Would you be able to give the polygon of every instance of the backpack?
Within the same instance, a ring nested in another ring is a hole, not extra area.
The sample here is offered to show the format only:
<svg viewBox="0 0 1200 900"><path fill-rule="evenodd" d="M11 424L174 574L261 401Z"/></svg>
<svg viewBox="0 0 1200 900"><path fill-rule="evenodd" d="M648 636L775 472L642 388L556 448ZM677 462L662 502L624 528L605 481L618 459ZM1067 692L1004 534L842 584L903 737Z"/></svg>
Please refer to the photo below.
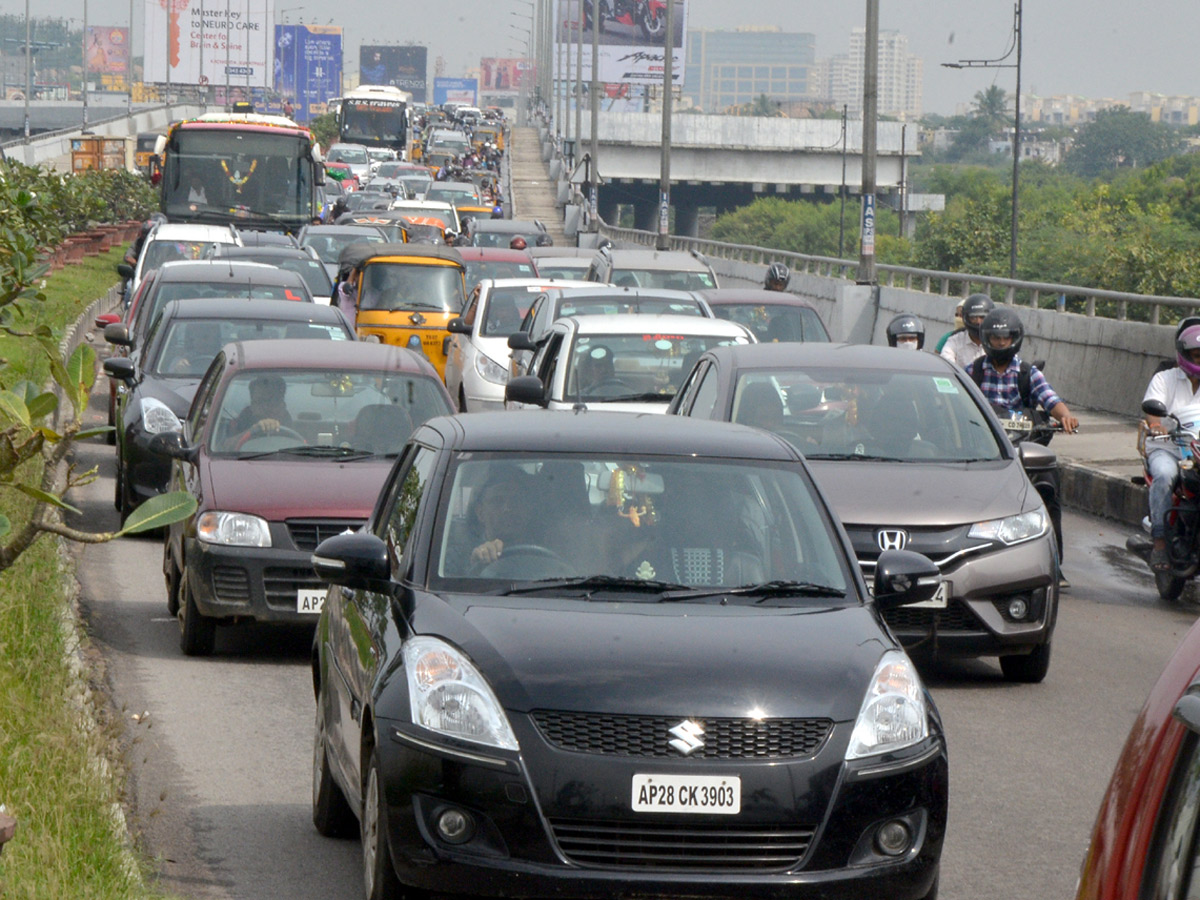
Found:
<svg viewBox="0 0 1200 900"><path fill-rule="evenodd" d="M1037 433L1036 429L1051 422L1049 415L1033 402L1031 394L1031 373L1033 365L1023 360L1019 366L1017 383L1021 411L1033 422L1035 429L1035 436L1030 439L1043 445L1048 445L1052 436L1049 432ZM982 390L983 381L982 362L986 357L981 357L969 368L968 373L977 386ZM1002 419L1007 416L1009 409L995 408Z"/></svg>

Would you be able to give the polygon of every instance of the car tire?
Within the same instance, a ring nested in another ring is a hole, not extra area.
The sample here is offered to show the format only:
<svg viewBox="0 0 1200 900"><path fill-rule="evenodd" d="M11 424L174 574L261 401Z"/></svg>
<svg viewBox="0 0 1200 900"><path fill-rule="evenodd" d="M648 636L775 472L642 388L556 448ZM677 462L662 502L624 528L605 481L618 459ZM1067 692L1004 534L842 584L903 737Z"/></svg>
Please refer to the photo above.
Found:
<svg viewBox="0 0 1200 900"><path fill-rule="evenodd" d="M106 443L112 446L116 444L116 425L114 405L111 398L108 407L108 425L110 429L105 436Z"/></svg>
<svg viewBox="0 0 1200 900"><path fill-rule="evenodd" d="M368 900L401 900L406 895L395 872L386 836L386 815L377 754L371 747L367 764L363 795L363 809L360 821L365 895Z"/></svg>
<svg viewBox="0 0 1200 900"><path fill-rule="evenodd" d="M216 624L215 620L200 613L198 609L185 571L180 576L180 607L178 615L180 630L180 648L186 656L210 656L214 649Z"/></svg>
<svg viewBox="0 0 1200 900"><path fill-rule="evenodd" d="M180 609L180 599L182 576L170 558L169 544L164 540L164 573L167 595L167 609L170 616L177 617Z"/></svg>
<svg viewBox="0 0 1200 900"><path fill-rule="evenodd" d="M1186 578L1176 576L1169 572L1159 572L1154 573L1157 591L1161 599L1168 602L1176 602L1182 594L1187 582Z"/></svg>
<svg viewBox="0 0 1200 900"><path fill-rule="evenodd" d="M939 889L939 885L940 875L935 877L930 889L920 900L937 900Z"/></svg>
<svg viewBox="0 0 1200 900"><path fill-rule="evenodd" d="M353 835L355 831L356 818L342 791L333 778L329 764L325 743L324 712L324 698L322 690L317 699L315 720L312 783L312 819L317 832L325 837L341 837Z"/></svg>
<svg viewBox="0 0 1200 900"><path fill-rule="evenodd" d="M1000 656L1000 665L1005 679L1011 682L1020 683L1041 683L1048 672L1051 656L1052 643L1048 642L1043 644L1036 645L1029 654Z"/></svg>

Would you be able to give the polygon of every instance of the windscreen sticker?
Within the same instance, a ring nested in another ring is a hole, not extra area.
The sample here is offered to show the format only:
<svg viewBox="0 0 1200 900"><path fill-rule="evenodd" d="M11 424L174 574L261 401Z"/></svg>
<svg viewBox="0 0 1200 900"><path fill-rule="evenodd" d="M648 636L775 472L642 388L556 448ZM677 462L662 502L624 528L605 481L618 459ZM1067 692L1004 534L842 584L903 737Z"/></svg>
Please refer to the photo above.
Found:
<svg viewBox="0 0 1200 900"><path fill-rule="evenodd" d="M939 393L954 394L959 394L959 389L950 378L940 377L935 377L933 380L937 390Z"/></svg>

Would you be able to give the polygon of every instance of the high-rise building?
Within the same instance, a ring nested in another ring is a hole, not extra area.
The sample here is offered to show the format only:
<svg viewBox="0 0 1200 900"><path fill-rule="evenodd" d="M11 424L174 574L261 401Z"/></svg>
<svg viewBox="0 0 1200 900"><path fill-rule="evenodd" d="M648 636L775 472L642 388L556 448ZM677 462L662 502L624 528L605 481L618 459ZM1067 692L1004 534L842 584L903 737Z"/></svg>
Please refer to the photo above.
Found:
<svg viewBox="0 0 1200 900"><path fill-rule="evenodd" d="M923 60L908 53L908 38L897 31L881 31L879 35L878 64L878 114L903 119L916 119L922 115L923 95ZM839 106L846 105L851 115L861 114L865 57L865 27L856 27L851 31L849 51L820 61L815 73L819 79L818 94Z"/></svg>
<svg viewBox="0 0 1200 900"><path fill-rule="evenodd" d="M815 38L813 34L785 32L777 26L741 27L733 31L713 30L690 30L687 36L686 68L683 93L696 106L710 113L721 113L732 107L752 103L763 95L776 104L783 105L812 98L814 94L810 77L815 60Z"/></svg>

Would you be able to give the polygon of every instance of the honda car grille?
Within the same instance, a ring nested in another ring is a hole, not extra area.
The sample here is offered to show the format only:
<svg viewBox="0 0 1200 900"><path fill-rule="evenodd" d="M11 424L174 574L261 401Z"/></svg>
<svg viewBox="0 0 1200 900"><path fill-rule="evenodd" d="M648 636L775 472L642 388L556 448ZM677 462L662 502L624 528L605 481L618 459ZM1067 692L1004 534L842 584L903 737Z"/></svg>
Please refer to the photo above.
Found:
<svg viewBox="0 0 1200 900"><path fill-rule="evenodd" d="M679 757L680 753L669 746L671 728L678 725L681 717L616 715L552 711L535 711L532 716L539 731L548 742L559 749L577 752L638 757ZM704 729L704 746L689 755L691 759L789 758L808 757L816 753L829 735L833 723L827 719L769 719L714 718L694 720Z"/></svg>
<svg viewBox="0 0 1200 900"><path fill-rule="evenodd" d="M670 823L550 819L555 838L563 852L576 864L599 867L646 868L665 870L742 870L785 871L798 866L813 841L814 828L780 828L767 825L686 825Z"/></svg>

